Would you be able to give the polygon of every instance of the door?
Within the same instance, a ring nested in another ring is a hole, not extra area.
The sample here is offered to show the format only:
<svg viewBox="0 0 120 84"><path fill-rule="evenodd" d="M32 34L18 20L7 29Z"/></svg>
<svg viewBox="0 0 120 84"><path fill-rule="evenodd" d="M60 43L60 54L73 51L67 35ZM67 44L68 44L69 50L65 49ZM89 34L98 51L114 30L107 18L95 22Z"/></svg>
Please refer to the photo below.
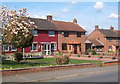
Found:
<svg viewBox="0 0 120 84"><path fill-rule="evenodd" d="M50 43L46 43L48 44L42 44L42 54L49 55L51 54L51 47Z"/></svg>
<svg viewBox="0 0 120 84"><path fill-rule="evenodd" d="M77 54L77 45L74 45L74 54Z"/></svg>

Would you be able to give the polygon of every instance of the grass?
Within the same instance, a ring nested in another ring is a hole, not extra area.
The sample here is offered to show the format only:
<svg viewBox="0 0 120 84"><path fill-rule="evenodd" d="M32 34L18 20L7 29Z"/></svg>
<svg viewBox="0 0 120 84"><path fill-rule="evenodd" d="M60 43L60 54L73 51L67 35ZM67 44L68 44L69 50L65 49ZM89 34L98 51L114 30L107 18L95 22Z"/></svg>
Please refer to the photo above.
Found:
<svg viewBox="0 0 120 84"><path fill-rule="evenodd" d="M56 65L55 62L55 58L44 58L42 59L30 59L24 60L20 62L13 61L5 60L2 61L2 69L6 69L19 68L31 67L35 67L46 66L51 66L52 64L52 66ZM94 63L98 61L86 60L72 59L70 59L70 63L68 64L75 64L88 63ZM27 61L29 62L24 62Z"/></svg>

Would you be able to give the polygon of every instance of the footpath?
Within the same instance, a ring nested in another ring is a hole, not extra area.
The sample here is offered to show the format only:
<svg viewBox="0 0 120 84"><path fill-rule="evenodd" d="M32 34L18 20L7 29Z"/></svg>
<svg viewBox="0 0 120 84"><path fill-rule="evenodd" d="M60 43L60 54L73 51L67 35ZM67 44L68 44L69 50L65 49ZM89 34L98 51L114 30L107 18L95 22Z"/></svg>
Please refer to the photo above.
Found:
<svg viewBox="0 0 120 84"><path fill-rule="evenodd" d="M54 71L55 70L51 71L53 70L42 72L35 72L20 74L16 74L8 76L2 76L3 82L44 82L52 80L64 79L66 78L73 77L82 76L82 77L90 75L101 74L109 72L118 71L118 66L116 65L112 66L100 67L90 67L74 68L62 69Z"/></svg>

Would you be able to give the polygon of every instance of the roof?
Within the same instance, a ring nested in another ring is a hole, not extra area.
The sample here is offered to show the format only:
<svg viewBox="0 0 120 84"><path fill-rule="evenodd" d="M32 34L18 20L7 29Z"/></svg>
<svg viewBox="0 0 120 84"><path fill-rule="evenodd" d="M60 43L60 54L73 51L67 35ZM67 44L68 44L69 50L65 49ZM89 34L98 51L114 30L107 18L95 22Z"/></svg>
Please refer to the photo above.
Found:
<svg viewBox="0 0 120 84"><path fill-rule="evenodd" d="M119 36L120 34L120 30L114 30L114 32L118 34Z"/></svg>
<svg viewBox="0 0 120 84"><path fill-rule="evenodd" d="M105 45L96 39L92 39L88 41L93 42L91 43L95 45L93 46L103 46Z"/></svg>
<svg viewBox="0 0 120 84"><path fill-rule="evenodd" d="M45 19L32 18L28 18L30 19L30 21L34 22L38 29L43 30L58 30L58 29L52 22Z"/></svg>
<svg viewBox="0 0 120 84"><path fill-rule="evenodd" d="M120 35L119 35L112 30L102 29L98 29L98 31L99 31L105 35L107 37L120 37Z"/></svg>
<svg viewBox="0 0 120 84"><path fill-rule="evenodd" d="M50 30L63 31L75 31L82 32L86 32L83 28L79 26L79 25L72 22L56 21L51 20L53 21L49 21L45 19L34 18L30 18L29 17L30 21L35 22L35 26L36 25L38 29L43 30Z"/></svg>
<svg viewBox="0 0 120 84"><path fill-rule="evenodd" d="M53 21L53 25L54 23L58 28L58 30L65 31L80 31L78 32L82 31L80 32L86 32L83 28L79 26L79 25L72 22L68 22L60 21Z"/></svg>

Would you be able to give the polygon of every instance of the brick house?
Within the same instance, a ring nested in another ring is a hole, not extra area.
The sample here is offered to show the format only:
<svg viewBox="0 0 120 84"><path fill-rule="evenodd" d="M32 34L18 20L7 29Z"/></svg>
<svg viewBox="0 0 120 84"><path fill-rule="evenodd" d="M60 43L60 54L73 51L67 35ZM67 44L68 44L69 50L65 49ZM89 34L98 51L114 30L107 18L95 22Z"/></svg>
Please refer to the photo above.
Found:
<svg viewBox="0 0 120 84"><path fill-rule="evenodd" d="M77 20L75 19L74 18L73 22L69 22L59 21L53 21L53 22L57 27L59 29L58 36L58 47L59 51L64 52L62 53L66 53L77 54L81 52L85 52L85 33L86 31L81 27L77 24Z"/></svg>
<svg viewBox="0 0 120 84"><path fill-rule="evenodd" d="M120 41L120 35L118 34L120 31L114 30L114 27L111 26L110 29L99 29L99 27L97 24L95 27L95 30L91 33L88 35L87 40L91 42L89 43L86 41L86 46L87 46L91 43L91 46L86 48L87 49L89 48L92 49L90 48L95 49L99 52L102 52L115 51L119 49L120 47L119 43Z"/></svg>
<svg viewBox="0 0 120 84"><path fill-rule="evenodd" d="M73 52L75 54L79 53L80 51L85 52L85 33L86 31L77 24L77 20L75 18L73 22L69 22L57 21L52 20L52 16L48 14L47 19L30 18L29 19L33 22L35 22L35 24L37 27L38 28L32 31L32 32L34 36L33 42L31 46L24 49L25 54L27 55L32 54L36 55L41 54L50 55L59 50L59 51L68 53L69 52ZM3 46L3 52L6 53L14 53L12 52L17 51L21 49L16 49L14 46L5 44Z"/></svg>

